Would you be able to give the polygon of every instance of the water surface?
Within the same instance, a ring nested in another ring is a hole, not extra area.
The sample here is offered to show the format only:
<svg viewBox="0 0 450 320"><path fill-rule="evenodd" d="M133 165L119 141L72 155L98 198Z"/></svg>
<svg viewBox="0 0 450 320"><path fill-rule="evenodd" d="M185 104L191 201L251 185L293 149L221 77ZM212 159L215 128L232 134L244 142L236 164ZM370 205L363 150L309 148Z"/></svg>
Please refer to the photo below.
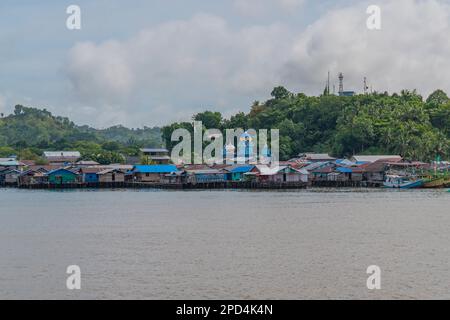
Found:
<svg viewBox="0 0 450 320"><path fill-rule="evenodd" d="M389 190L327 190L323 189L273 192L263 191L187 191L129 190L37 191L0 189L0 298L5 299L322 299L450 299L450 194L442 190L393 191ZM70 265L80 265L82 273L82 291L66 290L66 268ZM382 270L382 290L370 292L366 286L368 265L378 265Z"/></svg>

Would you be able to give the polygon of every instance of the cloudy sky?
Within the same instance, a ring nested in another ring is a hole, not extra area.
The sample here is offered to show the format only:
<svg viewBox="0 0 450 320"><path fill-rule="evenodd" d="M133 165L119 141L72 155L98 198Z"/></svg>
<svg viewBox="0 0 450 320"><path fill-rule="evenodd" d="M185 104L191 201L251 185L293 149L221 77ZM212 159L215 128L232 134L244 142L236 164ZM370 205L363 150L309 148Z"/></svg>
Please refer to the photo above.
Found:
<svg viewBox="0 0 450 320"><path fill-rule="evenodd" d="M56 114L70 117L78 123L102 127L120 124L136 127L160 125L175 121L190 119L193 113L207 109L220 111L227 116L238 111L247 111L254 100L265 100L274 86L283 85L292 91L317 95L324 90L328 69L337 88L337 73L344 72L346 89L362 92L363 78L367 77L374 90L391 92L403 89L416 89L425 96L438 87L450 92L450 2L446 0L280 0L70 0L1 0L0 8L0 112L9 113L15 104L47 108ZM66 25L66 7L76 3L81 9L81 30L67 30ZM369 30L366 26L368 5L378 5L381 9L381 30Z"/></svg>

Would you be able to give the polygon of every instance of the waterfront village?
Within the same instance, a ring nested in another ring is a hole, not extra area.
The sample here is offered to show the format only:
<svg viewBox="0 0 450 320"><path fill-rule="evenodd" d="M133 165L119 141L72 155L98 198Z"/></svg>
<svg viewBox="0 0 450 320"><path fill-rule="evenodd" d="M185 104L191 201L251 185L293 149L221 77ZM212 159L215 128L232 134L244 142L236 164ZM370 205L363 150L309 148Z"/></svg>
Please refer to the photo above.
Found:
<svg viewBox="0 0 450 320"><path fill-rule="evenodd" d="M82 159L79 151L49 151L42 154L47 163L42 166L30 160L19 160L14 156L0 159L0 186L36 189L71 188L141 188L206 189L237 189L241 188L256 189L288 189L314 187L384 187L408 189L413 188L439 188L450 187L449 162L439 160L429 163L407 160L398 155L355 155L347 159L337 159L328 154L310 153L303 153L288 161L280 161L278 166L262 165L252 157L253 153L251 139L248 134L240 139L245 148L236 148L231 143L224 147L224 164L172 164L168 149L152 148L140 149L146 164L140 164L138 159L128 159L127 163L102 165L88 159ZM270 151L265 150L262 157L270 163Z"/></svg>

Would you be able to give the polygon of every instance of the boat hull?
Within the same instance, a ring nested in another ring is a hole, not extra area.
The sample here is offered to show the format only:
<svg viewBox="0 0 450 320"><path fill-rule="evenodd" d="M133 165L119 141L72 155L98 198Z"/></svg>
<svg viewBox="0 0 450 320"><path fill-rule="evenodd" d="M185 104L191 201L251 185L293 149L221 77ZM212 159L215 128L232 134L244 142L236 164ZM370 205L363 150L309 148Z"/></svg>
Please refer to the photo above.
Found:
<svg viewBox="0 0 450 320"><path fill-rule="evenodd" d="M444 187L450 187L450 178L447 178L444 183Z"/></svg>
<svg viewBox="0 0 450 320"><path fill-rule="evenodd" d="M438 178L440 179L435 179L427 181L424 182L423 187L426 188L442 188L445 186L446 182L447 181L443 178Z"/></svg>
<svg viewBox="0 0 450 320"><path fill-rule="evenodd" d="M410 181L406 182L398 183L385 182L384 185L385 188L407 189L419 188L423 186L424 183L423 180L418 180L414 181Z"/></svg>

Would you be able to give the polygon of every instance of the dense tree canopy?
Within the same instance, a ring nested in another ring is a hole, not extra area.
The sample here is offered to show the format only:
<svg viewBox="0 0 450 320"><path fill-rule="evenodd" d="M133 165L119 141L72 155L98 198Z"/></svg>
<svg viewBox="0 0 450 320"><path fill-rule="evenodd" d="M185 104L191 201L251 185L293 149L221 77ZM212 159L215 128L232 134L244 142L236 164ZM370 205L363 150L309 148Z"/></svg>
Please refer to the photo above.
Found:
<svg viewBox="0 0 450 320"><path fill-rule="evenodd" d="M378 93L348 97L342 97L326 94L319 97L291 93L283 87L276 87L271 94L272 98L263 103L256 101L252 104L248 113L240 112L227 119L223 118L220 112L206 111L193 116L193 120L202 121L205 129L217 128L223 131L228 128L233 129L280 129L280 157L285 160L294 157L302 152L327 152L339 157L349 156L353 154L399 154L408 159L428 161L434 159L439 155L442 159L450 159L450 100L444 91L436 90L425 101L417 92L405 90L398 94ZM97 130L87 126L77 126L67 118L54 116L48 111L17 105L13 114L0 118L0 157L16 154L23 159L27 158L41 161L40 157L43 150L80 150L84 159L96 160L101 163L122 162L125 155L138 156L140 147L161 146L162 142L171 150L178 142L171 142L172 132L180 127L193 132L192 122L173 123L162 128L129 129L121 125L101 130Z"/></svg>
<svg viewBox="0 0 450 320"><path fill-rule="evenodd" d="M328 152L338 157L349 156L355 154L399 154L408 159L428 161L434 159L438 155L448 159L450 155L450 100L442 90L438 90L431 94L426 101L415 91L404 90L399 94L377 93L344 97L325 94L319 97L309 97L303 94L294 94L282 87L277 87L272 92L272 98L264 103L254 102L248 114L242 112L223 120L220 113L208 111L194 115L194 120L202 120L205 128L217 128L223 130L227 128L260 129L280 129L280 157L285 160L296 156L301 152ZM174 123L162 129L163 139L170 148L174 144L169 140L174 129L182 127L192 130L191 123Z"/></svg>
<svg viewBox="0 0 450 320"><path fill-rule="evenodd" d="M140 147L161 146L160 128L129 129L122 126L115 126L110 128L99 130L86 126L77 126L67 118L53 116L49 111L17 105L11 115L0 118L0 157L6 157L10 155L17 155L22 159L28 159L40 161L40 157L45 150L76 150L80 151L84 159L94 160L102 163L123 162L125 155L138 156Z"/></svg>

